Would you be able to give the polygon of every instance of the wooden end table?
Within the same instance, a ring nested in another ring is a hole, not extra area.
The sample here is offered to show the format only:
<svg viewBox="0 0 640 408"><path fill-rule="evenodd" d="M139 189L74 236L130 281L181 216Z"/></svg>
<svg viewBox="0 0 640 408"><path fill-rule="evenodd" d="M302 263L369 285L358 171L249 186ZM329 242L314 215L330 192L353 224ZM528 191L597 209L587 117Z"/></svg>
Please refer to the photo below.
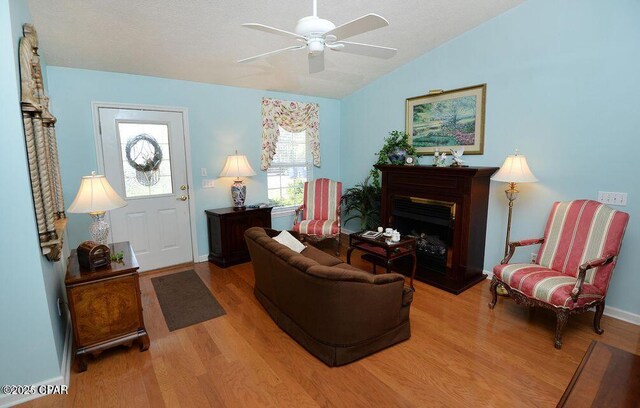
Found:
<svg viewBox="0 0 640 408"><path fill-rule="evenodd" d="M394 260L407 256L412 257L412 264L410 280L410 287L414 289L413 283L415 275L417 259L416 254L416 239L408 236L401 236L400 241L396 242L389 241L387 237L381 236L377 238L370 238L362 236L362 232L349 234L349 247L347 251L347 263L350 264L352 251L356 249L360 250L373 257L373 272L375 273L376 264L375 260L379 260L386 268L387 273L391 272L391 265Z"/></svg>
<svg viewBox="0 0 640 408"><path fill-rule="evenodd" d="M75 354L78 372L87 370L86 354L99 355L103 350L120 345L131 345L134 340L140 341L140 351L148 350L150 341L144 325L138 271L139 266L129 241L109 245L112 254L123 252L124 256L122 262L111 262L110 266L92 271L82 269L78 263L77 251L73 250L70 256L65 280L75 343Z"/></svg>
<svg viewBox="0 0 640 408"><path fill-rule="evenodd" d="M589 347L557 406L565 408L574 407L640 407L640 356L625 351L598 341L592 341Z"/></svg>

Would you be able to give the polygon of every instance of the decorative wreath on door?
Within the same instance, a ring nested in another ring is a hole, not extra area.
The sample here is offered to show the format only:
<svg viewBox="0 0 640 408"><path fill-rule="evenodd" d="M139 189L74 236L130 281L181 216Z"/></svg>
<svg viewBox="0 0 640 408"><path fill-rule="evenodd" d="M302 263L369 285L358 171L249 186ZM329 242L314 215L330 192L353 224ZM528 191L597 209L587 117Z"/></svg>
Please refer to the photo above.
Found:
<svg viewBox="0 0 640 408"><path fill-rule="evenodd" d="M156 184L159 180L159 168L163 158L162 149L154 137L148 134L141 134L129 140L126 145L125 150L127 161L131 167L136 170L136 178L139 183L146 186L151 186Z"/></svg>

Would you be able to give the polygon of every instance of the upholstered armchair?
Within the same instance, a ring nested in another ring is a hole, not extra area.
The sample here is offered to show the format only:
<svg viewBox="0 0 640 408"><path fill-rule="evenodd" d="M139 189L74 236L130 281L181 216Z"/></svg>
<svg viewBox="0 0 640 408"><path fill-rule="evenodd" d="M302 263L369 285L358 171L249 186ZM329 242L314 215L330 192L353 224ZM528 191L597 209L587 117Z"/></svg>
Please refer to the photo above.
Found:
<svg viewBox="0 0 640 408"><path fill-rule="evenodd" d="M558 202L554 203L547 222L543 238L520 241L510 243L508 255L493 270L493 276L490 288L492 298L489 307L493 309L497 301L497 286L501 284L516 303L550 309L556 313L557 320L555 338L555 348L560 349L562 345L562 332L570 315L584 312L593 307L596 309L593 325L596 334L603 334L600 324L605 305L605 300L610 281L617 259L629 217L627 213L615 210L598 202L589 200L576 200L567 202ZM541 244L535 263L509 263L517 247Z"/></svg>
<svg viewBox="0 0 640 408"><path fill-rule="evenodd" d="M307 241L316 242L326 239L335 239L337 244L336 250L336 254L339 255L340 249L340 236L341 232L340 217L340 201L342 194L342 183L325 178L321 178L312 181L304 183L304 199L303 203L296 211L294 221L293 230L299 233L302 238Z"/></svg>

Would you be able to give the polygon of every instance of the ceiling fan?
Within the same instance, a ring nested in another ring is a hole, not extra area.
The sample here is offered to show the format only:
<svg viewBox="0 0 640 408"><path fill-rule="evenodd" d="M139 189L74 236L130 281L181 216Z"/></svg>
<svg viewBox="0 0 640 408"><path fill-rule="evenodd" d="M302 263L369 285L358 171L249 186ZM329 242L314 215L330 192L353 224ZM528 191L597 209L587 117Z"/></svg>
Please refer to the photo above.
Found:
<svg viewBox="0 0 640 408"><path fill-rule="evenodd" d="M324 50L326 49L385 59L393 57L398 49L367 44L344 41L344 39L389 25L388 21L379 15L371 13L336 27L333 23L317 16L317 0L313 0L313 15L301 18L296 24L295 33L257 23L246 23L241 25L245 27L278 35L298 40L303 44L291 46L236 61L241 64L283 52L306 49L308 50L309 73L316 73L324 70Z"/></svg>

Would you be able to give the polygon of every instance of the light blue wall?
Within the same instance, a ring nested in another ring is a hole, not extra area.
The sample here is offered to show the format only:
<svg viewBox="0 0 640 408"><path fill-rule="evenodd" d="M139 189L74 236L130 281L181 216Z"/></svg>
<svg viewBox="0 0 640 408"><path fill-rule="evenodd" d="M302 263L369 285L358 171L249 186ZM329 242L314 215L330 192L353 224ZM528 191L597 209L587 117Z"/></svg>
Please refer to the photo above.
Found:
<svg viewBox="0 0 640 408"><path fill-rule="evenodd" d="M199 255L206 255L208 250L204 209L231 207L230 186L232 179L219 179L214 189L202 189L200 168L206 168L209 176L215 178L221 171L227 156L236 150L247 156L258 175L247 179L247 203L267 202L266 173L259 170L261 149L261 98L265 96L297 101L316 102L320 104L322 167L313 169L314 177L338 178L340 174L340 102L336 100L295 95L159 78L48 66L50 96L54 112L58 119L57 130L65 201L69 204L77 192L81 177L96 169L96 154L91 105L92 101L184 107L188 108L194 189ZM69 227L71 248L88 237L89 216L70 214ZM274 228L290 228L292 217L274 218Z"/></svg>
<svg viewBox="0 0 640 408"><path fill-rule="evenodd" d="M466 157L471 165L500 166L505 157L517 148L526 155L531 169L541 181L537 184L519 185L521 193L515 204L512 239L540 237L552 201L597 197L597 190L629 192L628 206L621 208L632 215L608 298L608 305L640 314L640 273L636 270L640 260L640 227L637 218L640 214L640 166L634 157L639 150L638 116L640 87L640 2L636 0L599 1L595 0L530 0L411 62L342 100L341 178L347 188L364 179L388 131L404 128L406 98L425 94L430 89L453 89L487 82L485 155ZM484 268L490 270L502 257L507 206L502 183L492 183ZM526 258L531 251L524 249L521 256Z"/></svg>
<svg viewBox="0 0 640 408"><path fill-rule="evenodd" d="M1 190L5 193L5 199L0 200L0 216L2 233L0 237L0 256L3 261L0 289L0 320L1 324L0 347L0 384L31 384L59 376L63 337L65 323L54 313L60 279L53 265L42 261L38 240L27 163L19 100L18 42L22 34L22 23L31 20L25 1L0 0L0 107L0 133L3 142L0 157Z"/></svg>

